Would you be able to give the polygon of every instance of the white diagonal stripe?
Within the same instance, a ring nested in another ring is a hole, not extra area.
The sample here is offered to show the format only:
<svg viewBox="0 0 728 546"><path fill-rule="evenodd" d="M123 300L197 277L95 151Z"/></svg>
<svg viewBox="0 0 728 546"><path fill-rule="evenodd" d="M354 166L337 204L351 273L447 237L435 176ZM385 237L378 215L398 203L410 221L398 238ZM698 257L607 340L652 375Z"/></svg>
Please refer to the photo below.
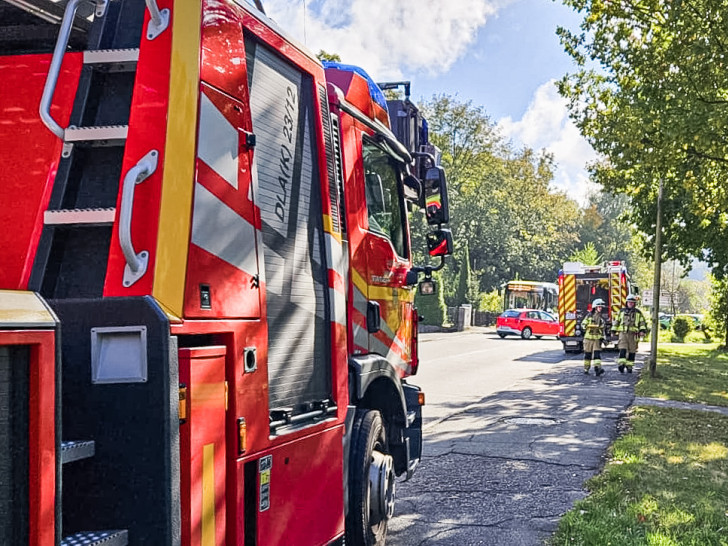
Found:
<svg viewBox="0 0 728 546"><path fill-rule="evenodd" d="M329 297L331 308L331 321L346 326L346 303L344 294L333 288L329 288Z"/></svg>
<svg viewBox="0 0 728 546"><path fill-rule="evenodd" d="M198 139L198 157L203 161L234 188L238 189L238 164L239 136L237 131L204 93L201 93L199 134Z"/></svg>

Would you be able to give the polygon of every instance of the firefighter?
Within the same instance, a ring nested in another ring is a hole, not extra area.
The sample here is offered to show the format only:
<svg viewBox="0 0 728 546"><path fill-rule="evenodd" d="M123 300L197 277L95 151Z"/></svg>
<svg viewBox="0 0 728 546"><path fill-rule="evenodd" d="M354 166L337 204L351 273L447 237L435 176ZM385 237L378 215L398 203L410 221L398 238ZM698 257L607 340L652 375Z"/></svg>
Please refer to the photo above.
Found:
<svg viewBox="0 0 728 546"><path fill-rule="evenodd" d="M588 374L593 361L595 375L599 376L604 373L601 363L600 352L602 340L605 338L605 331L608 323L608 319L604 312L605 303L602 299L598 298L592 302L592 310L586 315L582 321L582 328L585 332L583 343L584 351L584 373Z"/></svg>
<svg viewBox="0 0 728 546"><path fill-rule="evenodd" d="M645 318L641 311L636 308L637 298L634 294L630 294L626 299L626 307L621 309L615 321L613 330L619 334L618 347L619 351L618 364L618 369L623 374L626 368L627 373L632 373L639 339L643 337L647 332L647 323Z"/></svg>

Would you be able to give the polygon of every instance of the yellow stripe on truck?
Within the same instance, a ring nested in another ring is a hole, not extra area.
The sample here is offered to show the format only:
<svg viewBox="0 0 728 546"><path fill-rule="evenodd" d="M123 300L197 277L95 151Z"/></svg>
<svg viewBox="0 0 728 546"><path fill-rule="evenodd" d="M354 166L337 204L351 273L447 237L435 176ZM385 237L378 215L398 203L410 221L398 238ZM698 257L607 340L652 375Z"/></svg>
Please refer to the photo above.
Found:
<svg viewBox="0 0 728 546"><path fill-rule="evenodd" d="M213 443L203 446L202 485L202 505L201 528L201 546L216 546L215 538L216 534L215 525L216 508L215 503L215 471L214 467L215 447Z"/></svg>
<svg viewBox="0 0 728 546"><path fill-rule="evenodd" d="M621 298L620 279L620 272L610 273L610 280L611 316L616 317L619 311L622 306Z"/></svg>
<svg viewBox="0 0 728 546"><path fill-rule="evenodd" d="M178 316L182 315L189 243L195 166L199 87L199 56L201 37L201 0L175 0L172 16L172 47L170 67L170 84L161 205L155 267L153 295L166 309Z"/></svg>
<svg viewBox="0 0 728 546"><path fill-rule="evenodd" d="M575 334L576 322L575 318L566 320L567 314L572 313L575 315L576 311L576 280L574 275L566 275L564 278L564 311L565 315L564 326L564 332L565 336L572 336Z"/></svg>

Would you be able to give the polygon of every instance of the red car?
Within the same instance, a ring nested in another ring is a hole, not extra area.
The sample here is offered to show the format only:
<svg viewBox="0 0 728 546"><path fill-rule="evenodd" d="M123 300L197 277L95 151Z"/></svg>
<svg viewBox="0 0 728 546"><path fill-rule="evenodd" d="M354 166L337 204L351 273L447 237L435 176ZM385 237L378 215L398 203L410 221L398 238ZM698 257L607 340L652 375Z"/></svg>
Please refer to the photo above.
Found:
<svg viewBox="0 0 728 546"><path fill-rule="evenodd" d="M529 339L533 336L540 338L545 335L558 337L559 331L559 324L557 318L545 311L533 309L510 309L501 314L497 319L496 326L496 332L502 339L507 335L519 335L524 339Z"/></svg>

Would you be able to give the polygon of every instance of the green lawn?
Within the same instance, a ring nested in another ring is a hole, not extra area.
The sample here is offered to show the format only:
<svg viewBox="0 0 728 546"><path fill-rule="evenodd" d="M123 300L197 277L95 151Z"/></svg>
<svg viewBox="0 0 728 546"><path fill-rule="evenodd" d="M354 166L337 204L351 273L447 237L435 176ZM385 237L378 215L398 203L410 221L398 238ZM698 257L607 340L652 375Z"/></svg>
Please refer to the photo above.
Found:
<svg viewBox="0 0 728 546"><path fill-rule="evenodd" d="M652 379L646 369L642 374L641 378L635 389L635 395L639 396L723 406L728 406L728 353L717 350L717 344L677 344L660 344L658 351L657 377Z"/></svg>
<svg viewBox="0 0 728 546"><path fill-rule="evenodd" d="M629 546L633 545L690 546L728 545L728 417L715 413L644 406L632 408L629 418L629 431L611 446L609 459L602 473L587 482L590 495L562 518L558 530L549 542L553 545ZM728 406L728 356L715 350L715 345L660 345L656 379L652 379L645 369L636 389L636 395Z"/></svg>

